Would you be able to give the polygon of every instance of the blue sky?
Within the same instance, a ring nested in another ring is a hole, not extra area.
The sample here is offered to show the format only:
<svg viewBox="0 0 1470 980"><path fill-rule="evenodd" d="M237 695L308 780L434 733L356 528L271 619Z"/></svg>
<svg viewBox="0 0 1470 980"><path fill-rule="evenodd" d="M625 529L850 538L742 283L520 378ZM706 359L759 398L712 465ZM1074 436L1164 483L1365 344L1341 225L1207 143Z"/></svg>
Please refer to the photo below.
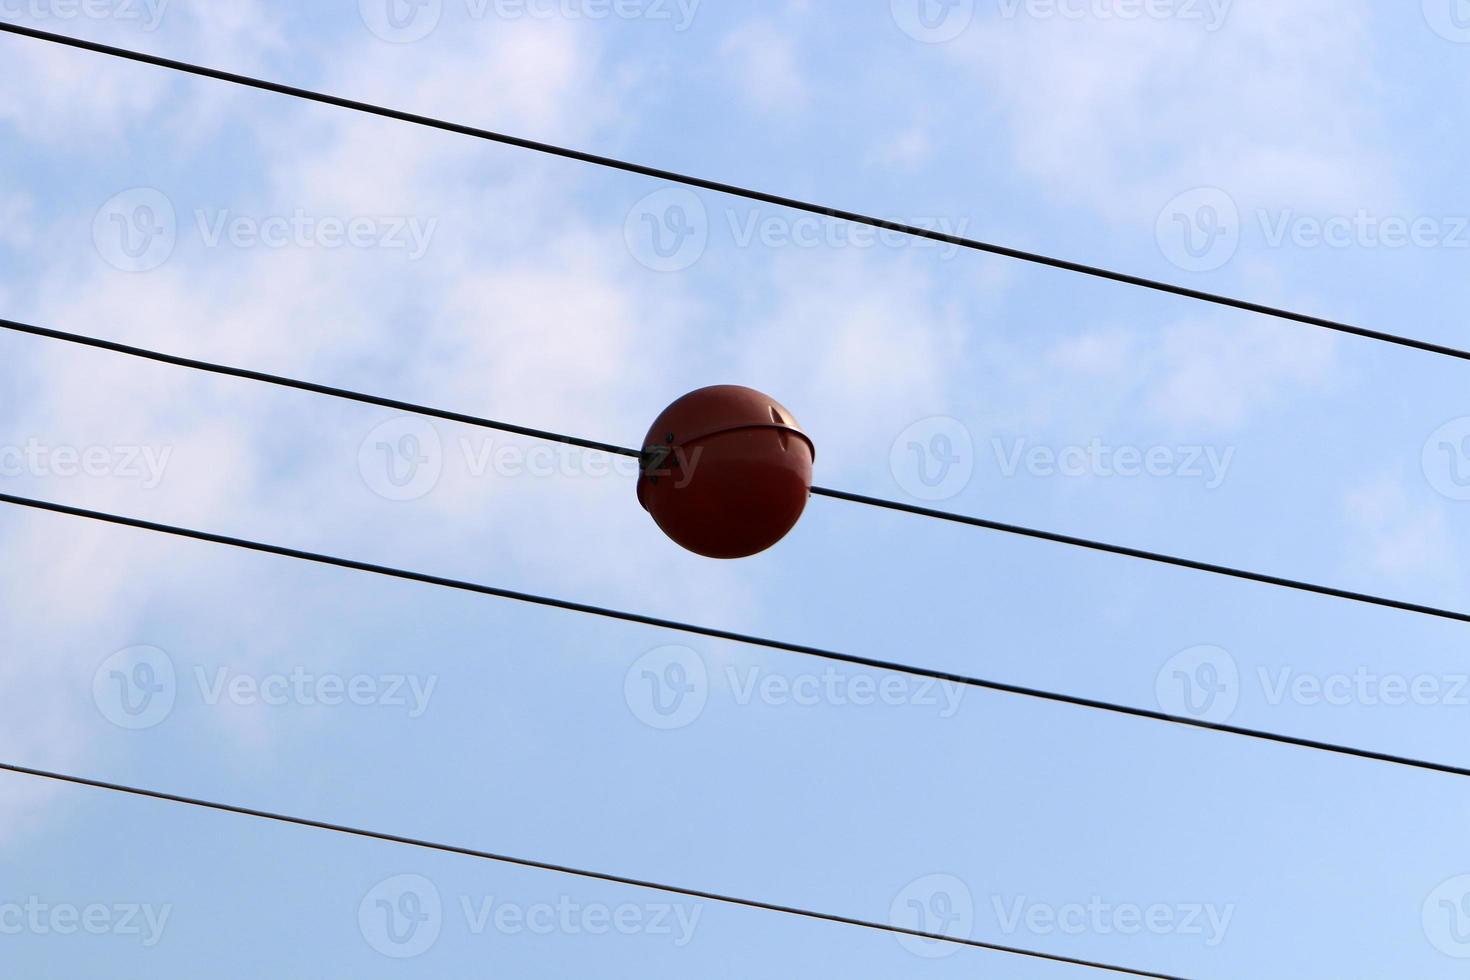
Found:
<svg viewBox="0 0 1470 980"><path fill-rule="evenodd" d="M816 439L821 484L1460 609L1470 608L1470 415L1462 363L976 254L886 238L769 207L1 36L10 94L0 101L0 315L628 445L674 396L716 381L768 389ZM978 939L1195 977L1461 977L1470 954L1470 790L1454 778L826 665L818 661L9 509L1 514L0 755L7 761L853 916L964 930ZM1466 347L1470 13L1461 3L962 0L954 4L470 2L315 4L0 0L4 18ZM778 549L735 564L680 553L637 507L629 475L590 454L555 455L529 441L9 335L0 336L0 482L8 491L1022 684L1470 766L1465 627L816 499ZM0 779L0 956L15 976L889 976L1081 977L1089 972L964 949L947 954L884 936L8 777Z"/></svg>

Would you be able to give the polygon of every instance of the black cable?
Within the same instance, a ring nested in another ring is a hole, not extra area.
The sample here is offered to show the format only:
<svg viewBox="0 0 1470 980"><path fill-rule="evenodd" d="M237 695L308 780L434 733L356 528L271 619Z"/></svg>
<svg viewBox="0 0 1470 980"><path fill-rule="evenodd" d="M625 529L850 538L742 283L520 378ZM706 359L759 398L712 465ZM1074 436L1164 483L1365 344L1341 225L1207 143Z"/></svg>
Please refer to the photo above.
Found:
<svg viewBox="0 0 1470 980"><path fill-rule="evenodd" d="M813 487L814 495L1115 555L1164 564L1243 580L1460 622L1470 622L1470 613L1462 612L1301 581L1114 544L828 488ZM82 335L0 318L0 328L202 371L260 382L505 432L630 457L638 457L637 450L563 434L536 429L311 382L178 356Z"/></svg>
<svg viewBox="0 0 1470 980"><path fill-rule="evenodd" d="M965 938L952 937L894 925L648 881L386 833L173 794L0 762L1 771L253 818L485 860L503 864L691 898L851 926L1068 965L1157 980L1189 980L1182 977L1134 969Z"/></svg>
<svg viewBox="0 0 1470 980"><path fill-rule="evenodd" d="M0 23L0 31L247 87L528 150L853 223L1137 287L1469 361L1469 351L1138 276L901 223L769 193L550 144L209 67L12 24Z"/></svg>
<svg viewBox="0 0 1470 980"><path fill-rule="evenodd" d="M814 487L811 492L817 495L1044 541L1224 576L1242 580L1460 622L1470 623L1470 613L1395 599L1256 572L1048 531L838 490Z"/></svg>
<svg viewBox="0 0 1470 980"><path fill-rule="evenodd" d="M424 573L171 525L8 494L0 492L0 502L9 504L320 564L559 609L658 628L789 652L871 669L890 671L1018 696L1195 728L1458 776L1470 776L1470 769L1292 736L1176 716L1162 712L983 679L763 637Z"/></svg>
<svg viewBox="0 0 1470 980"><path fill-rule="evenodd" d="M610 444L488 419L298 379L184 357L98 338L0 318L0 329L112 352L194 370L243 379L449 421L620 455L638 457L639 452Z"/></svg>

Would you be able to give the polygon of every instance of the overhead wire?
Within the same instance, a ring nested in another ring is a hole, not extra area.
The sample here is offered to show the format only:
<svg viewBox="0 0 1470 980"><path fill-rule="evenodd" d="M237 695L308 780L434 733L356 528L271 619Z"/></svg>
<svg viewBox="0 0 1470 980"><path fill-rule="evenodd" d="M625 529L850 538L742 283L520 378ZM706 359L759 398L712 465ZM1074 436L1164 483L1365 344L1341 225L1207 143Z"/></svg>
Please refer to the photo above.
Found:
<svg viewBox="0 0 1470 980"><path fill-rule="evenodd" d="M1177 556L1159 552L841 490L816 486L811 493L828 498L1117 556L1162 564L1292 590L1459 622L1470 623L1470 613ZM328 385L176 355L86 335L0 318L0 329L112 352L203 372L232 377L523 436L626 457L639 457L639 450L572 435L496 420Z"/></svg>
<svg viewBox="0 0 1470 980"><path fill-rule="evenodd" d="M1004 945L857 918L601 872L466 847L344 825L62 773L0 762L0 771L180 805L466 857L471 857L496 863L670 894L692 899L771 912L1032 959L1155 980L1190 980L1184 977L1053 954L1027 948Z"/></svg>
<svg viewBox="0 0 1470 980"><path fill-rule="evenodd" d="M1468 768L1294 736L1175 715L1164 712L997 681L718 628L410 570L239 537L173 525L0 492L0 503L308 562L631 623L808 656L832 662L926 678L1004 694L1231 735L1422 770L1470 777Z"/></svg>
<svg viewBox="0 0 1470 980"><path fill-rule="evenodd" d="M1282 308L734 185L142 52L2 22L0 31L162 68L719 193L938 242L1104 280L1462 360L1470 360L1470 351ZM823 658L864 667L901 672L1016 695L1461 776L1470 775L1465 768L1167 714L817 648L431 575L1 493L0 502L296 559ZM1185 978L1028 950L552 864L9 764L0 762L0 770L168 802L685 896L1139 977L1180 980ZM1118 555L1468 623L1470 614L1330 587L817 486L812 491L820 496ZM345 389L191 359L3 319L4 328L208 372L277 385L396 410L636 458L636 450Z"/></svg>
<svg viewBox="0 0 1470 980"><path fill-rule="evenodd" d="M1470 360L1469 350L1158 280L807 201L544 142L265 79L11 23L0 23L1 32L352 111L492 142L562 158L843 221L1112 282L1462 360Z"/></svg>

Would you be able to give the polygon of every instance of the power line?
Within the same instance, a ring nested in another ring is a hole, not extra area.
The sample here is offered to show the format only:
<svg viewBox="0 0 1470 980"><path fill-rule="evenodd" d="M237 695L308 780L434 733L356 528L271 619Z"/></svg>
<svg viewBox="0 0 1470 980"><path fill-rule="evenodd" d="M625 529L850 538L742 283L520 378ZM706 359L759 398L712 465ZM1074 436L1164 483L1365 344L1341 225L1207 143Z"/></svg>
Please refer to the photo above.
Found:
<svg viewBox="0 0 1470 980"><path fill-rule="evenodd" d="M849 211L511 135L178 60L2 22L0 31L206 78L479 139L839 220L863 225L1078 274L1464 360L1470 360L1470 351L1143 277Z"/></svg>
<svg viewBox="0 0 1470 980"><path fill-rule="evenodd" d="M182 805L395 844L491 861L503 864L703 900L951 944L1154 980L1190 980L1181 977L958 937L872 921L626 877L469 848L271 812L0 762L0 771Z"/></svg>
<svg viewBox="0 0 1470 980"><path fill-rule="evenodd" d="M20 322L0 317L0 329L102 350L198 371L242 379L474 426L625 456L638 457L637 451L602 442L431 407L333 386L181 356L84 335Z"/></svg>
<svg viewBox="0 0 1470 980"><path fill-rule="evenodd" d="M871 669L896 672L1011 695L1211 731L1446 774L1470 777L1470 769L1397 755L1231 725L1211 723L1152 710L990 680L706 626L398 568L225 535L8 494L0 493L1 503L221 545L456 590L507 599L641 625L778 650Z"/></svg>
<svg viewBox="0 0 1470 980"><path fill-rule="evenodd" d="M1079 548L1309 593L1470 624L1470 613L1385 597L1282 577L1049 531L1037 529L838 490L814 487L813 494L846 501Z"/></svg>
<svg viewBox="0 0 1470 980"><path fill-rule="evenodd" d="M1390 598L1075 536L828 488L814 487L812 492L819 496L1113 555L1152 562L1267 585L1470 624L1470 613ZM199 360L87 336L0 318L1 329L108 351L205 372L244 379L450 421L628 457L640 456L637 450L575 436L465 414L298 379Z"/></svg>

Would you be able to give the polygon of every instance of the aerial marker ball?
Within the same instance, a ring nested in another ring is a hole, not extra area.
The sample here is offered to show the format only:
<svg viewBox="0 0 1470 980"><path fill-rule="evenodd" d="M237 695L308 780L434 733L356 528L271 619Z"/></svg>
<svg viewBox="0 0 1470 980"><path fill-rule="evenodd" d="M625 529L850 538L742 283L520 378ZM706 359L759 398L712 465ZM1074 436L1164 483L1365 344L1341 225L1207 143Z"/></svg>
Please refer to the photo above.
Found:
<svg viewBox="0 0 1470 980"><path fill-rule="evenodd" d="M684 548L706 557L727 559L745 557L764 551L780 541L800 519L811 489L815 448L789 411L769 396L743 386L719 385L696 390L678 399L660 414L643 441L637 499L669 537Z"/></svg>

